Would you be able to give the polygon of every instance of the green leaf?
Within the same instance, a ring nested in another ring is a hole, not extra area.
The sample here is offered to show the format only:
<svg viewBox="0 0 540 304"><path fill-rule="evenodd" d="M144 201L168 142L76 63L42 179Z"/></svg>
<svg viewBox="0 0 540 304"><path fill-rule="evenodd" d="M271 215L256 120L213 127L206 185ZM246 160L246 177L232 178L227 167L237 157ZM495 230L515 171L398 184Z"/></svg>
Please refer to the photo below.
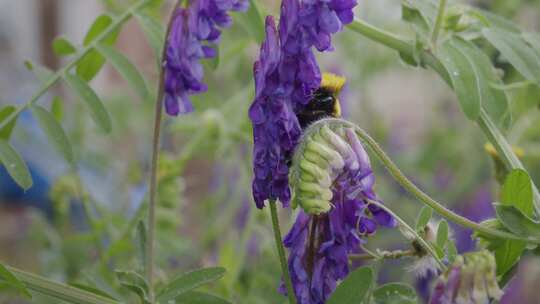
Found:
<svg viewBox="0 0 540 304"><path fill-rule="evenodd" d="M100 70L106 61L101 54L95 50L91 50L81 59L77 65L76 71L78 76L86 81L92 80ZM91 26L84 39L83 45L87 46L95 40L99 36L105 32L113 22L112 18L107 15L100 15ZM102 44L111 45L116 41L119 31L115 30L109 34L106 38L101 41Z"/></svg>
<svg viewBox="0 0 540 304"><path fill-rule="evenodd" d="M519 260L522 254L526 247L526 242L516 241L504 240L499 247L494 250L497 267L497 276L502 276L514 266Z"/></svg>
<svg viewBox="0 0 540 304"><path fill-rule="evenodd" d="M363 267L357 269L352 272L339 284L334 292L330 296L326 304L353 304L364 303L365 300L373 284L374 278L373 270L368 267Z"/></svg>
<svg viewBox="0 0 540 304"><path fill-rule="evenodd" d="M436 240L436 245L442 249L444 249L447 242L448 241L449 229L448 222L447 224L446 220L442 220L439 224L437 229Z"/></svg>
<svg viewBox="0 0 540 304"><path fill-rule="evenodd" d="M408 285L401 283L388 283L377 288L373 293L374 303L377 304L414 304L418 303L418 299L414 288Z"/></svg>
<svg viewBox="0 0 540 304"><path fill-rule="evenodd" d="M54 39L52 46L53 46L53 50L58 57L66 56L74 54L77 50L76 49L71 42L70 42L64 37L58 37Z"/></svg>
<svg viewBox="0 0 540 304"><path fill-rule="evenodd" d="M415 227L417 231L422 231L424 228L429 222L432 216L433 212L432 208L427 206L424 206L421 210L416 220L416 224Z"/></svg>
<svg viewBox="0 0 540 304"><path fill-rule="evenodd" d="M224 274L226 270L221 267L214 267L210 268L206 268L193 271L183 274L174 279L165 286L158 294L157 298L159 302L167 303L168 301L173 300L183 293L190 291L202 285L212 282L221 278Z"/></svg>
<svg viewBox="0 0 540 304"><path fill-rule="evenodd" d="M249 8L247 12L238 14L238 20L243 26L249 34L253 37L255 41L259 44L264 40L265 34L264 29L265 29L264 25L264 21L261 14L256 0L249 0L250 4Z"/></svg>
<svg viewBox="0 0 540 304"><path fill-rule="evenodd" d="M116 270L115 273L119 281L122 286L137 294L141 300L141 301L145 303L149 303L148 295L149 293L149 287L146 281L142 276L135 272L131 271L120 271Z"/></svg>
<svg viewBox="0 0 540 304"><path fill-rule="evenodd" d="M106 57L115 68L126 80L139 95L145 101L149 99L149 93L144 79L135 66L123 55L111 47L101 44L97 46L97 50L105 57Z"/></svg>
<svg viewBox="0 0 540 304"><path fill-rule="evenodd" d="M502 222L505 227L512 232L517 235L525 237L532 237L540 240L540 223L535 221L526 215L522 213L519 209L514 206L495 203L494 205L498 219Z"/></svg>
<svg viewBox="0 0 540 304"><path fill-rule="evenodd" d="M94 121L101 129L107 133L111 132L111 120L109 114L101 101L94 91L84 80L73 74L66 73L64 78L68 84L79 96L86 104L90 110L91 116Z"/></svg>
<svg viewBox="0 0 540 304"><path fill-rule="evenodd" d="M196 291L191 291L183 293L174 299L174 303L179 304L231 304L230 302L220 297L207 293Z"/></svg>
<svg viewBox="0 0 540 304"><path fill-rule="evenodd" d="M91 286L86 285L78 283L72 283L70 285L79 289L81 289L100 296L113 300L118 300L104 291Z"/></svg>
<svg viewBox="0 0 540 304"><path fill-rule="evenodd" d="M447 249L449 264L452 264L455 260L458 255L458 251L456 246L454 242L450 240L447 244Z"/></svg>
<svg viewBox="0 0 540 304"><path fill-rule="evenodd" d="M468 61L478 73L479 78L477 79L480 87L481 105L486 111L495 121L499 125L505 128L509 126L511 121L511 112L509 109L509 103L508 98L505 92L502 92L493 87L493 84L499 85L503 85L503 83L492 64L491 59L485 54L475 45L471 42L455 37L451 42L452 45L461 51Z"/></svg>
<svg viewBox="0 0 540 304"><path fill-rule="evenodd" d="M448 72L451 80L452 86L457 96L461 106L461 108L467 117L472 120L477 120L480 114L480 110L482 102L482 87L480 71L475 66L463 53L461 49L452 44L452 40L448 40L438 48L438 56L441 62Z"/></svg>
<svg viewBox="0 0 540 304"><path fill-rule="evenodd" d="M23 283L13 274L4 266L0 263L0 283L4 283L18 292L18 294L22 295L27 298L31 299L32 297L31 295Z"/></svg>
<svg viewBox="0 0 540 304"><path fill-rule="evenodd" d="M427 19L420 11L418 7L414 5L411 1L402 1L402 19L411 25L412 29L414 30L418 37L420 37L422 41L426 42L428 37L430 33L430 26L428 23Z"/></svg>
<svg viewBox="0 0 540 304"><path fill-rule="evenodd" d="M520 35L518 34L498 29L487 28L482 30L483 35L503 56L507 60L515 67L517 71L523 75L526 79L539 84L540 76L540 58L533 49L528 46Z"/></svg>
<svg viewBox="0 0 540 304"><path fill-rule="evenodd" d="M17 116L13 118L12 118L10 122L0 129L0 140L3 140L8 141L16 124L18 116ZM16 107L11 105L8 105L1 108L0 109L0 123L7 119L12 113L16 111Z"/></svg>
<svg viewBox="0 0 540 304"><path fill-rule="evenodd" d="M64 110L63 107L64 103L61 97L57 96L55 97L54 97L51 103L51 110L50 110L53 115L58 122L61 122L63 118L63 114Z"/></svg>
<svg viewBox="0 0 540 304"><path fill-rule="evenodd" d="M74 157L72 148L68 138L61 126L52 114L45 109L38 105L33 105L31 108L32 113L37 119L41 127L44 131L48 138L51 143L55 148L69 163L74 164Z"/></svg>
<svg viewBox="0 0 540 304"><path fill-rule="evenodd" d="M156 21L154 18L143 12L136 12L134 16L135 16L139 23L150 45L154 51L156 57L160 58L162 54L162 49L164 44L165 36L165 31L163 27L160 22Z"/></svg>
<svg viewBox="0 0 540 304"><path fill-rule="evenodd" d="M502 187L500 200L504 205L514 206L527 216L533 216L534 208L533 201L532 184L529 175L525 170L519 169L513 169L508 175Z"/></svg>
<svg viewBox="0 0 540 304"><path fill-rule="evenodd" d="M137 249L139 261L139 263L142 267L144 272L146 272L146 269L144 269L145 261L146 263L147 232L146 227L144 221L140 220L137 225L136 236L135 234L136 239Z"/></svg>
<svg viewBox="0 0 540 304"><path fill-rule="evenodd" d="M9 174L17 184L25 190L27 190L32 187L33 183L30 173L26 164L22 158L17 151L12 148L9 143L4 140L0 139L0 162L4 165L6 169Z"/></svg>

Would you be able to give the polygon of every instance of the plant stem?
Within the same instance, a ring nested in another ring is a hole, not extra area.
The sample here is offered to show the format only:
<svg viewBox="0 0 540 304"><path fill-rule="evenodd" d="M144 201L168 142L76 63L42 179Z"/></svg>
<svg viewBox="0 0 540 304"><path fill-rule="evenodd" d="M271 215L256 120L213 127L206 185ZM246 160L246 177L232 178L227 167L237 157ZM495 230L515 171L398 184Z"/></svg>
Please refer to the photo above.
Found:
<svg viewBox="0 0 540 304"><path fill-rule="evenodd" d="M146 277L149 287L149 299L151 304L155 303L154 288L154 258L155 236L155 214L157 195L157 170L159 158L160 142L162 120L165 72L162 64L160 64L159 79L155 104L154 123L152 145L152 154L149 191L150 191L148 210L148 239L146 251L146 263L145 267L146 273ZM168 38L177 8L179 8L182 1L179 0L174 7L168 23L160 60L162 63L165 57Z"/></svg>
<svg viewBox="0 0 540 304"><path fill-rule="evenodd" d="M439 266L439 267L443 272L446 271L446 266L439 257L433 247L423 238L417 233L415 229L410 226L401 218L390 209L386 206L376 201L368 200L368 202L375 205L384 210L398 221L400 225L409 231L426 251L432 256Z"/></svg>
<svg viewBox="0 0 540 304"><path fill-rule="evenodd" d="M438 38L444 19L447 0L440 0L439 2L438 13L434 27L432 32L431 39L432 46L435 47L437 43Z"/></svg>
<svg viewBox="0 0 540 304"><path fill-rule="evenodd" d="M6 266L6 268L16 276L19 280L23 282L26 287L37 292L71 303L90 304L117 304L119 302L84 290L53 281L37 275L12 267Z"/></svg>
<svg viewBox="0 0 540 304"><path fill-rule="evenodd" d="M380 43L393 49L398 51L398 52L412 55L413 51L413 45L412 41L408 41L393 34L378 28L360 19L356 19L346 27L370 39Z"/></svg>
<svg viewBox="0 0 540 304"><path fill-rule="evenodd" d="M113 32L122 24L128 20L136 11L148 4L152 0L141 0L135 4L125 12L119 16L113 19L112 23L90 43L79 51L69 63L50 76L32 96L28 101L20 106L13 112L0 122L0 129L4 128L9 123L14 119L23 111L32 105L55 84L64 77L62 76L78 64L80 60Z"/></svg>
<svg viewBox="0 0 540 304"><path fill-rule="evenodd" d="M287 260L286 260L284 247L282 242L282 238L279 225L279 222L275 200L270 200L269 202L271 213L273 232L274 230L275 244L277 249L281 267L284 281L287 291L288 298L290 304L296 304L295 294L289 272L288 267Z"/></svg>

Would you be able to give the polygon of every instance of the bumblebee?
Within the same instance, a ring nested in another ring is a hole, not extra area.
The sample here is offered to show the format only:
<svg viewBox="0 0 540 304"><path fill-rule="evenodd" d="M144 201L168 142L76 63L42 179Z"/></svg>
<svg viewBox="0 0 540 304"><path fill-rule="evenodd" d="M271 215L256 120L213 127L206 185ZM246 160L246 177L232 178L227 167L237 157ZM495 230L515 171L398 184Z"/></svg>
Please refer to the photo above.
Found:
<svg viewBox="0 0 540 304"><path fill-rule="evenodd" d="M304 129L314 122L326 117L332 117L336 118L341 117L341 108L338 96L346 82L346 78L330 73L323 73L320 86L313 94L312 98L306 107L296 114L302 129Z"/></svg>

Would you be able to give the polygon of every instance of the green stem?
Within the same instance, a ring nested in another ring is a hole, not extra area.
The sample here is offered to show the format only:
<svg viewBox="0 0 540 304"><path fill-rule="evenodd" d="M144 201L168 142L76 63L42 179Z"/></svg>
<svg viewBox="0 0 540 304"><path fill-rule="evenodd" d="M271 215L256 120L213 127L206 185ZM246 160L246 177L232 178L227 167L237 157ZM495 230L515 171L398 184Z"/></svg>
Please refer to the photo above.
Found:
<svg viewBox="0 0 540 304"><path fill-rule="evenodd" d="M289 300L289 304L296 304L295 294L289 272L288 267L287 260L286 260L284 247L282 242L282 238L279 225L279 222L275 200L270 200L269 204L270 206L272 222L273 232L274 230L275 244L277 249L281 267L284 281L286 287Z"/></svg>
<svg viewBox="0 0 540 304"><path fill-rule="evenodd" d="M440 0L439 2L438 13L434 27L432 32L431 39L432 46L436 46L438 38L444 19L447 0Z"/></svg>
<svg viewBox="0 0 540 304"><path fill-rule="evenodd" d="M149 3L152 0L141 0L135 4L121 15L113 19L112 23L90 43L79 51L69 63L62 68L58 70L45 81L42 85L32 96L28 101L20 106L0 123L0 129L4 128L9 123L14 119L23 111L32 105L55 84L72 68L78 64L81 59L82 59L100 43L105 39L121 25L131 18L134 13Z"/></svg>
<svg viewBox="0 0 540 304"><path fill-rule="evenodd" d="M161 64L160 66L158 89L156 97L154 119L154 123L152 143L152 154L150 180L150 184L149 189L150 193L148 209L148 240L146 250L146 262L145 264L146 276L149 287L149 300L151 304L155 303L154 286L154 258L155 236L155 214L157 195L157 173L159 157L161 129L162 121L165 72ZM178 0L172 12L169 20L162 50L161 59L165 58L166 52L167 41L176 11L180 6L182 1Z"/></svg>
<svg viewBox="0 0 540 304"><path fill-rule="evenodd" d="M376 27L361 20L355 20L347 26L354 31L374 41L382 44L399 52L403 55L409 57L413 57L414 43L410 40L405 40ZM494 146L500 155L509 170L516 169L524 169L524 167L513 151L505 138L486 112L483 108L477 122L487 138ZM420 60L422 65L427 65L435 71L451 86L451 82L448 73L438 58L436 58L429 50L420 52ZM540 215L540 192L537 186L533 184L533 192L535 199L535 207L537 215Z"/></svg>
<svg viewBox="0 0 540 304"><path fill-rule="evenodd" d="M360 19L356 19L351 23L347 27L353 31L358 33L370 39L380 43L393 49L401 53L410 54L412 57L413 51L413 42L405 40L404 39L393 34L378 28Z"/></svg>
<svg viewBox="0 0 540 304"><path fill-rule="evenodd" d="M119 302L84 290L60 283L52 281L43 277L12 267L6 266L6 268L16 276L29 289L67 302L81 304L117 304Z"/></svg>
<svg viewBox="0 0 540 304"><path fill-rule="evenodd" d="M409 233L411 233L424 249L432 256L439 266L440 270L444 272L447 268L446 266L439 257L436 252L435 249L410 226L406 222L390 209L386 206L376 201L368 200L371 204L377 205L380 208L384 210L398 221L401 226L408 230Z"/></svg>
<svg viewBox="0 0 540 304"><path fill-rule="evenodd" d="M506 239L517 240L538 244L540 244L540 240L535 239L523 238L507 232L492 229L481 225L453 212L432 198L421 190L404 175L401 171L386 154L374 139L369 136L364 130L357 126L355 126L358 135L372 150L385 167L398 183L419 200L433 209L442 216L460 225L486 234L494 237Z"/></svg>

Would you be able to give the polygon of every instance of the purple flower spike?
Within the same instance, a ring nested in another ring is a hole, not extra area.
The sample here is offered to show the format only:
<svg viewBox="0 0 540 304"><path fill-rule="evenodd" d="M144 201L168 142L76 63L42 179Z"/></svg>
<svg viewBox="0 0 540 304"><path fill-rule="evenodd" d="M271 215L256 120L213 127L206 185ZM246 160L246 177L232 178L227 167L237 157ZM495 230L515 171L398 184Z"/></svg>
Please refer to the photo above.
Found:
<svg viewBox="0 0 540 304"><path fill-rule="evenodd" d="M285 207L289 205L291 196L288 181L289 169L287 163L299 141L302 131L296 115L309 103L313 92L319 88L321 81L321 73L313 52L313 46L322 51L331 49L331 35L342 29L343 25L352 22L352 10L356 4L356 0L282 0L278 31L272 17L266 18L266 38L261 47L259 59L254 65L254 74L256 95L249 111L249 116L253 123L254 143L254 177L252 187L254 199L258 208L263 208L267 199L279 199Z"/></svg>
<svg viewBox="0 0 540 304"><path fill-rule="evenodd" d="M230 26L232 20L228 13L230 11L241 11L246 10L249 3L245 0L192 0L187 8L180 8L175 12L168 37L163 65L164 73L164 103L166 111L169 115L185 114L193 111L193 107L189 99L190 95L198 94L206 91L207 87L203 80L203 68L200 61L204 59L216 57L216 49L209 44L217 44L222 28Z"/></svg>

